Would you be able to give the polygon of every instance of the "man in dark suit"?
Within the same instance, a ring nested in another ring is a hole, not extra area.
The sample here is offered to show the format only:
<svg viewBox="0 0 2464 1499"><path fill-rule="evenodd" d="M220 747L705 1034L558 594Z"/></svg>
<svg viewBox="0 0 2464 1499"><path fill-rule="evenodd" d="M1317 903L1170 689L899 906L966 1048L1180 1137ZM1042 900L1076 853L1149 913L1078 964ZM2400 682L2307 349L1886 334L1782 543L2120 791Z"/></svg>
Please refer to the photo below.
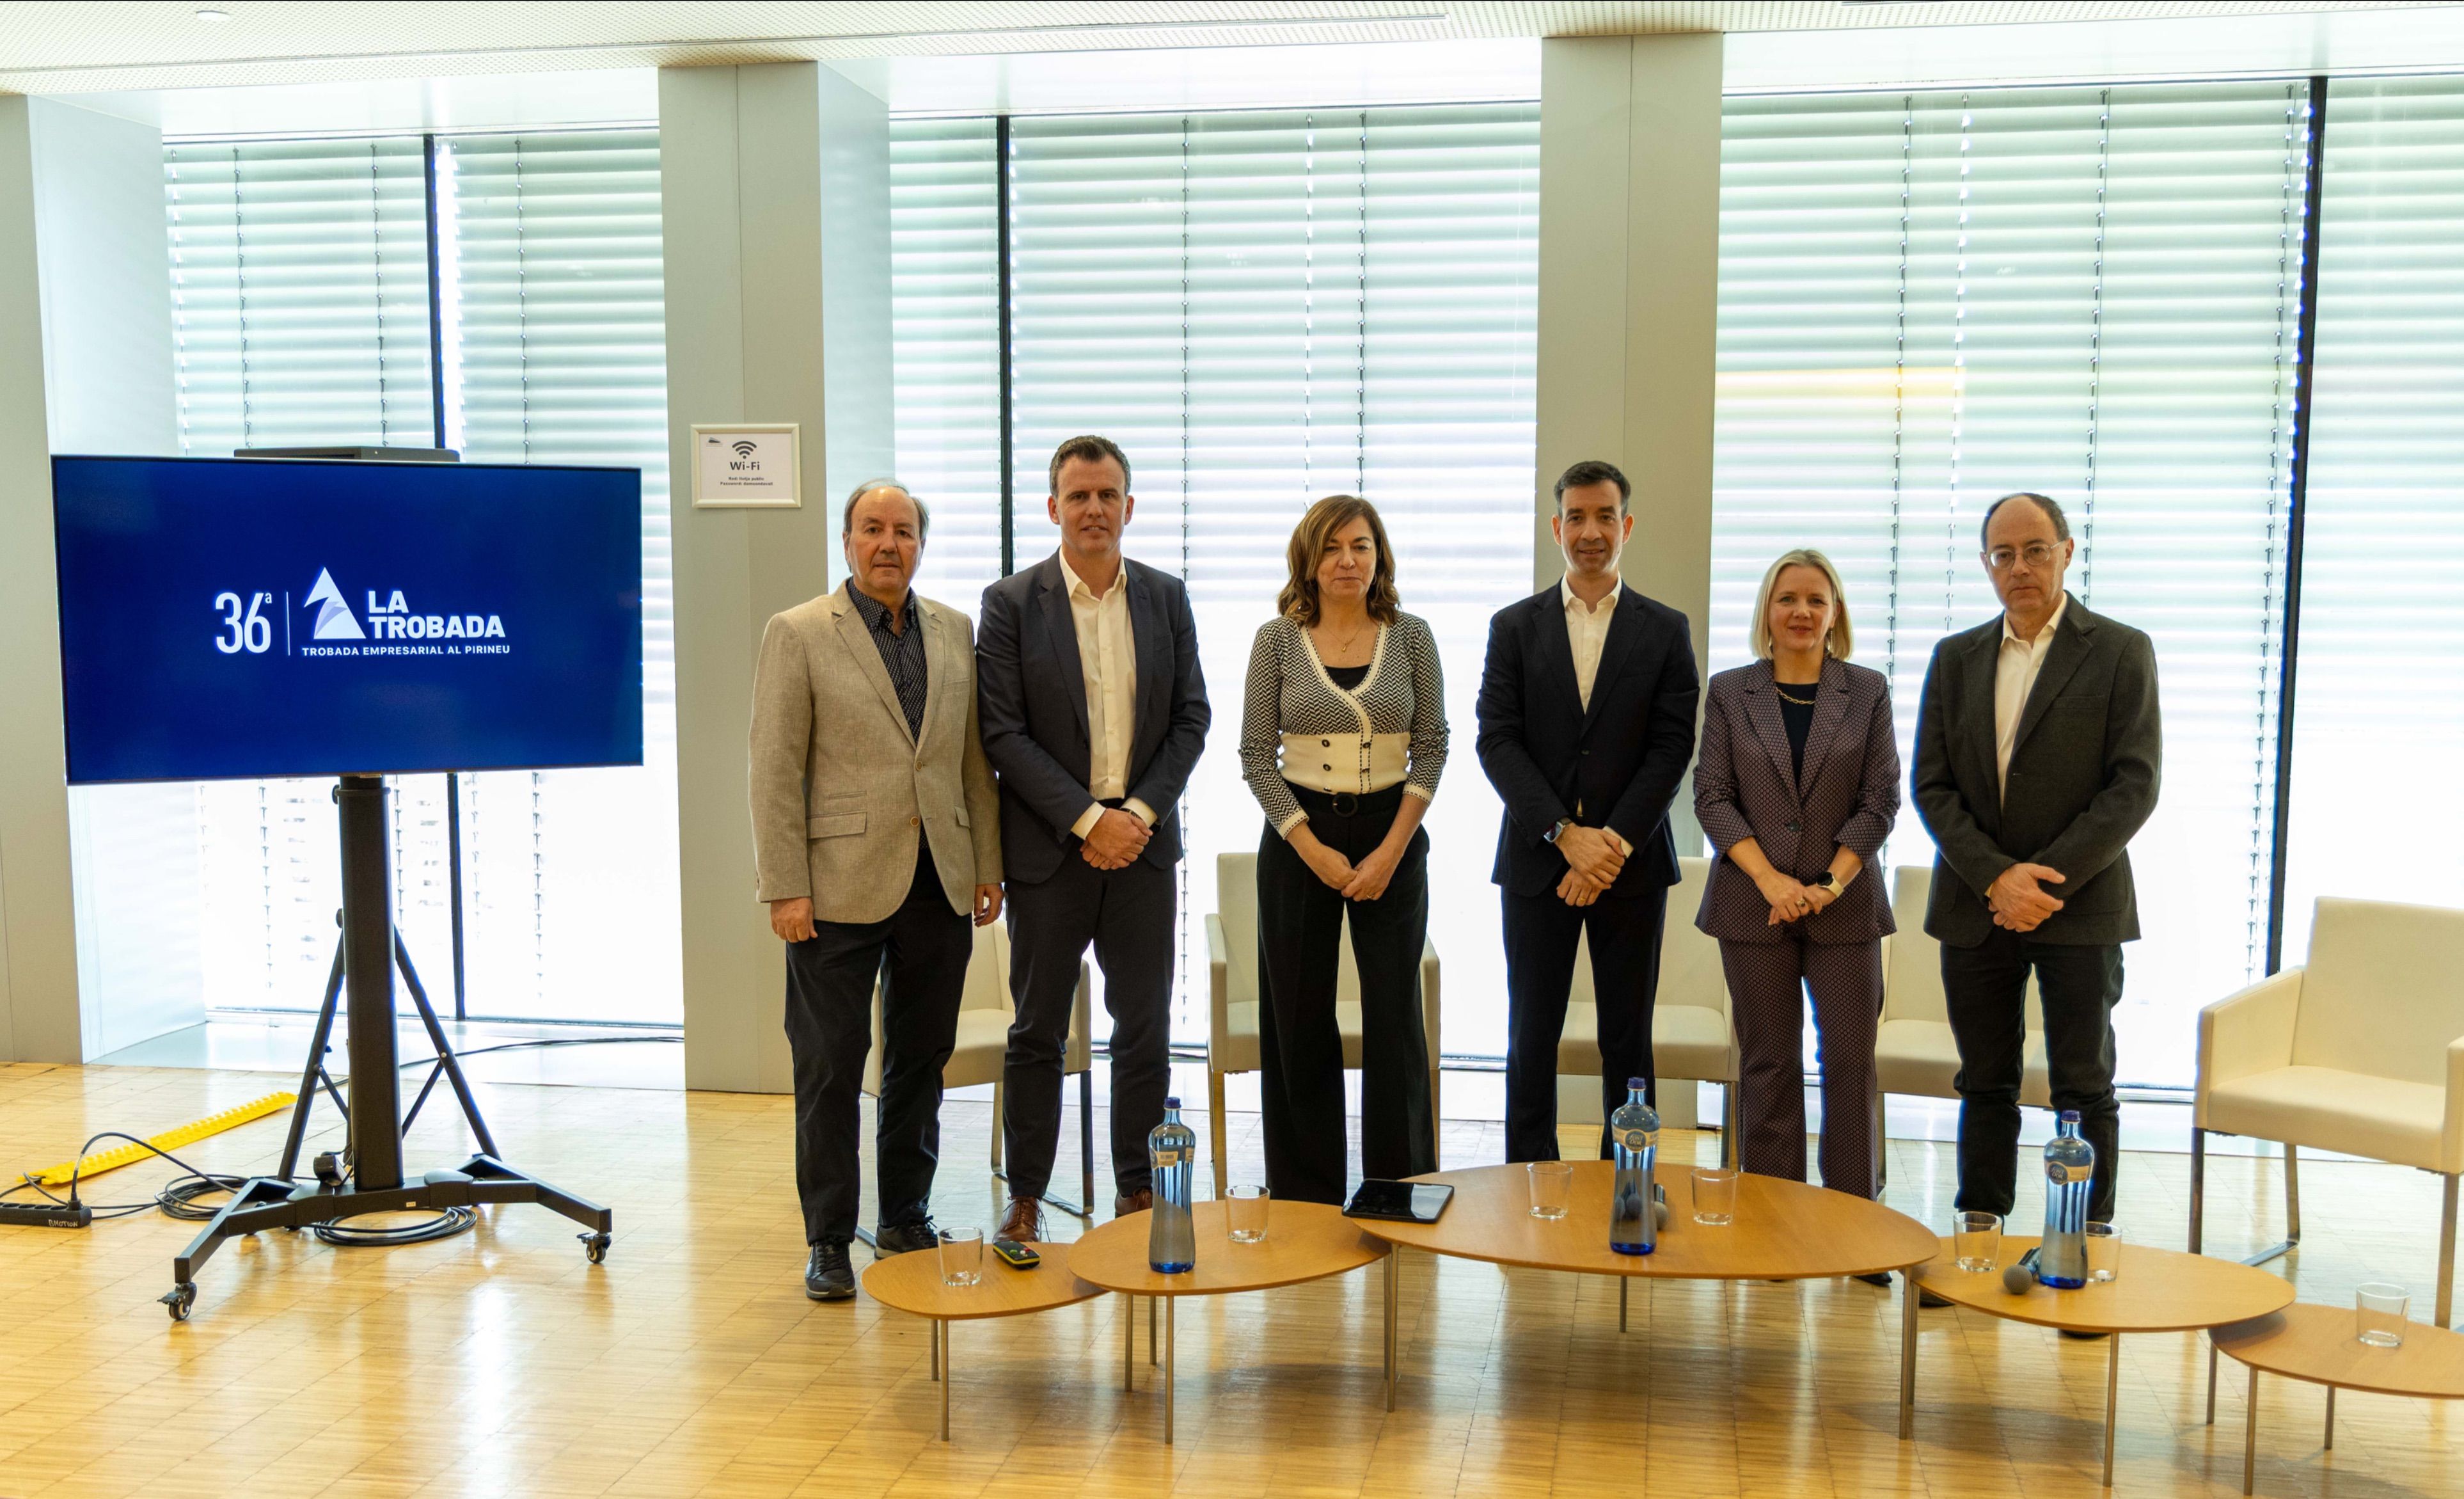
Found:
<svg viewBox="0 0 2464 1499"><path fill-rule="evenodd" d="M1555 483L1557 513L1551 523L1567 563L1562 583L1498 612L1493 618L1478 702L1480 761L1506 805L1491 879L1502 888L1509 1009L1506 1149L1509 1161L1556 1159L1556 1065L1578 939L1588 931L1598 1014L1604 1117L1624 1102L1629 1076L1654 1081L1652 1019L1667 889L1680 878L1666 814L1692 755L1700 679L1684 615L1621 585L1617 565L1633 525L1628 479L1612 464L1592 460L1573 464Z"/></svg>
<svg viewBox="0 0 2464 1499"><path fill-rule="evenodd" d="M2041 495L2007 495L1986 512L1982 557L2005 612L1996 620L1941 640L1923 687L1911 796L1938 849L1925 928L1939 940L1947 1013L1961 1058L1958 1208L2008 1214L2014 1201L2026 982L2033 969L2040 990L2052 1104L2077 1112L2097 1157L2088 1219L2109 1223L2114 1207L2119 1128L2111 1011L2123 993L2122 943L2140 937L2127 845L2156 807L2160 777L2161 733L2155 654L2146 634L2090 611L2062 588L2075 548L2060 506Z"/></svg>
<svg viewBox="0 0 2464 1499"><path fill-rule="evenodd" d="M1065 1046L1079 967L1090 942L1105 975L1105 1002L1111 1014L1111 1140L1119 1213L1152 1205L1145 1136L1161 1119L1169 1083L1169 1003L1177 943L1175 867L1181 851L1177 807L1210 724L1191 607L1180 579L1123 557L1120 535L1134 512L1127 458L1110 439L1089 435L1064 441L1049 463L1048 515L1061 531L1058 553L986 588L979 624L979 718L986 756L999 777L1002 841L1017 851L1007 867L1014 1018L1004 1069L1004 1133L1012 1199L1001 1234L1024 1242L1044 1239L1041 1205L1057 1150Z"/></svg>

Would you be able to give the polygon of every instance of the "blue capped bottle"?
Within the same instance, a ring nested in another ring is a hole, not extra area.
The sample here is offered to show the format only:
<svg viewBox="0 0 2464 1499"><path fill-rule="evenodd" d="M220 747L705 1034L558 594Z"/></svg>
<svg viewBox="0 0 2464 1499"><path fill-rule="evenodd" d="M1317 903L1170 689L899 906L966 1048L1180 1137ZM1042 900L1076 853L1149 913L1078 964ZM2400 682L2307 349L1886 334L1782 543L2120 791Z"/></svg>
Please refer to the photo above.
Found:
<svg viewBox="0 0 2464 1499"><path fill-rule="evenodd" d="M1617 1254L1648 1255L1657 1247L1657 1215L1654 1208L1653 1179L1660 1120L1646 1100L1645 1079L1629 1077L1629 1099L1611 1115L1610 1128L1616 1162L1610 1223L1610 1248Z"/></svg>
<svg viewBox="0 0 2464 1499"><path fill-rule="evenodd" d="M2046 1179L2044 1229L2035 1270L2040 1284L2057 1289L2074 1289L2085 1286L2088 1273L2084 1231L2096 1157L2093 1146L2079 1135L2079 1112L2066 1109L2058 1113L2057 1135L2044 1148Z"/></svg>
<svg viewBox="0 0 2464 1499"><path fill-rule="evenodd" d="M1156 1273L1175 1274L1194 1268L1195 1245L1192 1197L1196 1142L1194 1133L1180 1121L1178 1098L1166 1098L1163 1121L1149 1134L1153 1201L1150 1229L1150 1266Z"/></svg>

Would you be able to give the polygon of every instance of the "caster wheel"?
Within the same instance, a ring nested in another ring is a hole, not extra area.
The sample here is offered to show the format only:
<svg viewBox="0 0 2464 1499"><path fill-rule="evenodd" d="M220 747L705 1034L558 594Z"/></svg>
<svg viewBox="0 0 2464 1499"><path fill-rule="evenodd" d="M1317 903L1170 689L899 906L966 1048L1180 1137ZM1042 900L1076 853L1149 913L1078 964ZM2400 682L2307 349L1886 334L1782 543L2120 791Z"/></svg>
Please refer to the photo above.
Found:
<svg viewBox="0 0 2464 1499"><path fill-rule="evenodd" d="M170 1319L176 1323L188 1321L195 1301L197 1290L195 1283L184 1281L179 1283L174 1290L158 1299L166 1307Z"/></svg>
<svg viewBox="0 0 2464 1499"><path fill-rule="evenodd" d="M577 1236L583 1245L586 1260L593 1265L604 1263L612 1239L608 1233L586 1233Z"/></svg>

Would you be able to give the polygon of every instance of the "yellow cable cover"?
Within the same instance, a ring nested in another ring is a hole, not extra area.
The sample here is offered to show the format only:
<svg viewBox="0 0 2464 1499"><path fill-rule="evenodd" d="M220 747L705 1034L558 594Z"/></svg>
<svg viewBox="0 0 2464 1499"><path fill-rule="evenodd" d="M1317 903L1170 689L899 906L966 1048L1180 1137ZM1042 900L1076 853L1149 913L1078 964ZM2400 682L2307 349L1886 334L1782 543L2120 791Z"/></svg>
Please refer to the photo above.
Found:
<svg viewBox="0 0 2464 1499"><path fill-rule="evenodd" d="M162 1151L172 1151L279 1111L297 1102L295 1092L280 1091L151 1136L147 1143ZM75 1175L81 1181L154 1156L154 1152L135 1144L123 1144L114 1149L88 1156L78 1162L63 1163L31 1175L30 1179L48 1186L65 1185Z"/></svg>

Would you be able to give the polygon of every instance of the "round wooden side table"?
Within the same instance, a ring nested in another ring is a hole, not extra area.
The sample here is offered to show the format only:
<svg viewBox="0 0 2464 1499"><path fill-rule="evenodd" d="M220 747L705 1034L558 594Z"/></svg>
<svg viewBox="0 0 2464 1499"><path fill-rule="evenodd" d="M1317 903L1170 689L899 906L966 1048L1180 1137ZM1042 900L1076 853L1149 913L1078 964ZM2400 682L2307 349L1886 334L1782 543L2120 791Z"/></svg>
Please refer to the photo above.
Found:
<svg viewBox="0 0 2464 1499"><path fill-rule="evenodd" d="M937 1252L923 1249L873 1261L861 1276L865 1291L883 1305L932 1320L932 1376L940 1386L939 1437L949 1440L950 1396L953 1369L950 1354L950 1323L1025 1314L1089 1300L1105 1292L1071 1272L1071 1245L1035 1245L1042 1263L1028 1270L1011 1268L985 1247L981 1279L972 1287L950 1287L943 1282Z"/></svg>
<svg viewBox="0 0 2464 1499"><path fill-rule="evenodd" d="M1906 1269L1935 1256L1939 1240L1923 1223L1880 1203L1786 1179L1740 1173L1732 1223L1714 1226L1693 1222L1690 1164L1661 1162L1654 1179L1669 1201L1670 1217L1651 1255L1623 1255L1609 1249L1608 1231L1614 1165L1595 1159L1575 1161L1566 1217L1544 1221L1529 1214L1529 1175L1521 1163L1429 1174L1413 1180L1453 1184L1456 1194L1435 1223L1360 1220L1362 1228L1392 1245L1509 1266L1620 1277L1620 1329L1626 1322L1626 1290L1633 1278L1758 1280L1822 1278ZM1901 1437L1911 1435L1917 1292L1903 1283Z"/></svg>
<svg viewBox="0 0 2464 1499"><path fill-rule="evenodd" d="M2323 1448L2333 1448L2336 1395L2339 1388L2420 1399L2464 1400L2464 1335L2428 1324L2408 1323L2399 1348L2377 1348L2359 1342L2354 1309L2295 1303L2270 1314L2211 1331L2208 1422L2214 1422L2215 1357L2217 1351L2246 1365L2249 1376L2242 1493L2253 1493L2258 1421L2258 1378L2261 1371L2326 1387Z"/></svg>
<svg viewBox="0 0 2464 1499"><path fill-rule="evenodd" d="M2004 1290L2001 1271L2038 1245L2038 1238L2005 1236L1993 1268L1973 1273L1958 1268L1953 1239L1941 1239L1939 1257L1915 1272L1921 1286L1954 1303L1997 1317L2076 1333L2109 1334L2102 1485L2111 1488L2122 1334L2135 1333L2203 1331L2277 1312L2293 1302L2293 1286L2278 1277L2241 1263L2131 1243L2121 1245L2117 1279L2065 1290L2033 1286L2017 1295Z"/></svg>
<svg viewBox="0 0 2464 1499"><path fill-rule="evenodd" d="M1391 1256L1385 1245L1361 1231L1362 1225L1328 1204L1276 1201L1269 1203L1267 1238L1244 1245L1230 1240L1223 1202L1211 1201L1194 1204L1196 1256L1193 1269L1170 1276L1152 1270L1147 1250L1152 1211L1121 1216L1094 1228L1072 1245L1071 1269L1087 1282L1132 1298L1124 1315L1124 1388L1134 1388L1134 1307L1136 1296L1149 1297L1151 1363L1155 1350L1155 1309L1161 1302L1165 1443L1174 1442L1174 1306L1179 1297L1260 1290L1327 1277L1387 1259L1385 1352L1390 1382L1394 1358L1395 1290Z"/></svg>

